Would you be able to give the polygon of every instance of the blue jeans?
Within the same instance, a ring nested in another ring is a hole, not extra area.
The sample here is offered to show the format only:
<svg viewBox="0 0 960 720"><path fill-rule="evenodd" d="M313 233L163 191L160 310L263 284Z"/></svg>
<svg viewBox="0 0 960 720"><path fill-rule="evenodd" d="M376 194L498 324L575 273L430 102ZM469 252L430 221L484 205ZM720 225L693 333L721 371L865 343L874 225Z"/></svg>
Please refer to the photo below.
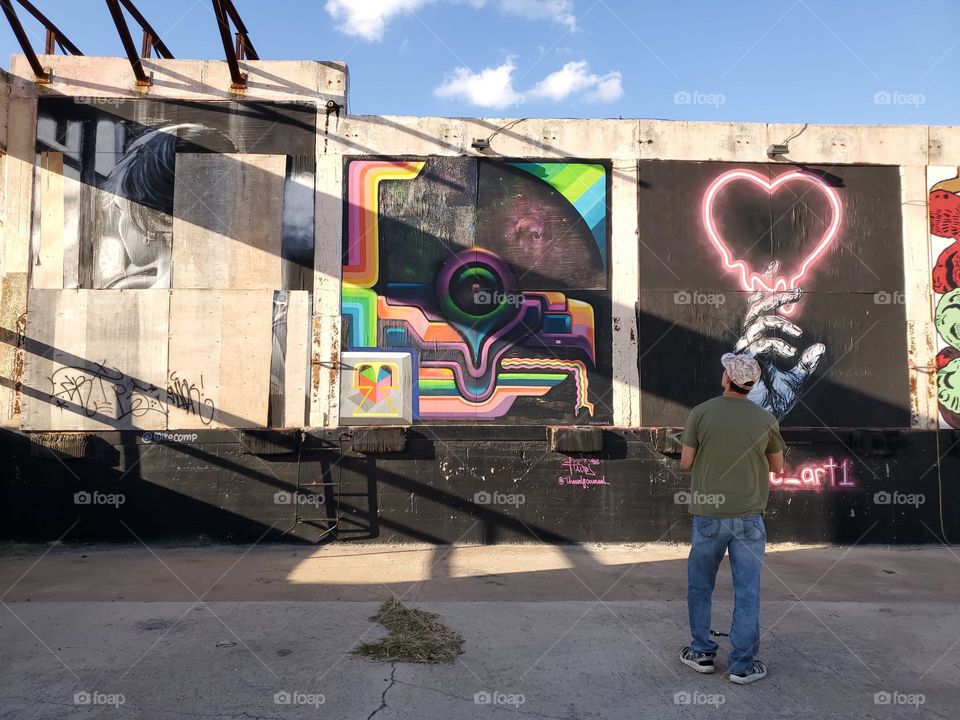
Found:
<svg viewBox="0 0 960 720"><path fill-rule="evenodd" d="M730 671L737 673L749 671L759 648L760 579L765 549L766 533L762 515L722 518L694 516L691 547L688 563L688 609L692 640L691 648L697 652L717 652L718 646L710 636L712 595L719 566L725 552L729 549L734 591L734 611L730 634L731 652L728 659Z"/></svg>

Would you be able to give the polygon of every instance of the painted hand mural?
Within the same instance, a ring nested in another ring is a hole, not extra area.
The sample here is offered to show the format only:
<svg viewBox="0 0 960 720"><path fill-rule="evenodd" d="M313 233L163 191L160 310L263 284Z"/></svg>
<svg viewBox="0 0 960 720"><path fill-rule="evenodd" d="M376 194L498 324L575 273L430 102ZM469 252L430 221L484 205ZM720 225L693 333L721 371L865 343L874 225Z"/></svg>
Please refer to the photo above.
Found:
<svg viewBox="0 0 960 720"><path fill-rule="evenodd" d="M341 311L345 327L340 413L342 424L462 421L606 423L611 419L604 400L610 387L607 274L607 167L598 163L512 163L460 158L421 161L349 160ZM392 363L388 382L367 375L388 360Z"/></svg>
<svg viewBox="0 0 960 720"><path fill-rule="evenodd" d="M796 358L798 349L791 343L803 337L805 332L795 324L778 313L786 306L795 307L802 298L802 289L796 288L784 291L770 292L761 289L749 297L743 324L743 333L735 345L734 352L747 352L756 356L762 371L761 381L748 395L749 399L773 413L779 419L786 415L796 404L809 377L816 369L827 349L820 343L811 344ZM771 261L764 274L767 279L775 277L779 269L779 261ZM778 366L778 358L783 362L795 362L793 366L785 371ZM792 339L789 342L770 333L778 333Z"/></svg>

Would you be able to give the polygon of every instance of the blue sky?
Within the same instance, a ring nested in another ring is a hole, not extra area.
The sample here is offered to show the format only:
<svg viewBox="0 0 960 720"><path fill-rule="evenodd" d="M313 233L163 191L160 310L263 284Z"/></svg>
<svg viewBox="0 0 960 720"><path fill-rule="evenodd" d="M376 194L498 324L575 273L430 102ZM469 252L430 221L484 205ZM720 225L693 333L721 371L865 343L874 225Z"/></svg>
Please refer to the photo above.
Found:
<svg viewBox="0 0 960 720"><path fill-rule="evenodd" d="M610 0L234 0L263 59L345 60L351 69L351 113L515 117L637 117L725 121L960 124L960 1L948 0L763 0L657 2ZM178 58L220 58L223 54L209 0L135 0ZM122 49L103 0L34 0L87 55L122 55ZM6 57L19 50L9 26L0 23L0 49ZM42 48L42 31L22 8L18 11L38 48Z"/></svg>

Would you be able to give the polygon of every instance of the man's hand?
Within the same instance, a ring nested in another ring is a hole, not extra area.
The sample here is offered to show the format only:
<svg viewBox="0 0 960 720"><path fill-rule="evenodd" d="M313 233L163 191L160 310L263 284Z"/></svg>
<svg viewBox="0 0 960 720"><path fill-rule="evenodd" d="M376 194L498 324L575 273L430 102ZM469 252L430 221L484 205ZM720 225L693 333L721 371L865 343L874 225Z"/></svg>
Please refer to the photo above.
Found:
<svg viewBox="0 0 960 720"><path fill-rule="evenodd" d="M775 363L774 358L794 358L798 350L783 339L769 336L770 331L778 331L791 338L802 338L803 330L778 313L779 308L797 303L803 296L800 288L777 292L759 291L750 296L743 325L743 333L735 345L734 352L748 352L756 356L762 371L761 380L749 393L748 398L781 419L795 405L808 378L816 369L825 352L825 346L817 342L804 350L794 367L787 371L781 371ZM779 268L779 261L772 261L763 274L772 280Z"/></svg>

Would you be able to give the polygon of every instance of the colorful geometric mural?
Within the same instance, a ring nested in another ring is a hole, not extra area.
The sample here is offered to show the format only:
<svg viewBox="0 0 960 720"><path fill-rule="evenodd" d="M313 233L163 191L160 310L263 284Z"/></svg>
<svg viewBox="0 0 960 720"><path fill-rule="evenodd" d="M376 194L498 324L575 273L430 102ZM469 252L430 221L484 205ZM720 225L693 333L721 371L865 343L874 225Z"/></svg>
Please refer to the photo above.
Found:
<svg viewBox="0 0 960 720"><path fill-rule="evenodd" d="M938 399L941 427L960 428L960 175L956 167L929 166L928 171L929 195L929 213L933 267L932 278L935 308L935 325L938 333L936 362Z"/></svg>
<svg viewBox="0 0 960 720"><path fill-rule="evenodd" d="M598 163L515 163L459 158L433 158L425 160L348 160L342 281L343 342L348 355L369 351L404 356L412 366L411 422L468 421L586 423L610 423L610 381L607 207L608 167ZM356 378L346 371L341 380L341 397L358 392ZM340 420L346 424L364 414L364 403L354 402ZM390 378L381 375L364 380L372 390ZM383 423L398 422L396 413L382 416Z"/></svg>

